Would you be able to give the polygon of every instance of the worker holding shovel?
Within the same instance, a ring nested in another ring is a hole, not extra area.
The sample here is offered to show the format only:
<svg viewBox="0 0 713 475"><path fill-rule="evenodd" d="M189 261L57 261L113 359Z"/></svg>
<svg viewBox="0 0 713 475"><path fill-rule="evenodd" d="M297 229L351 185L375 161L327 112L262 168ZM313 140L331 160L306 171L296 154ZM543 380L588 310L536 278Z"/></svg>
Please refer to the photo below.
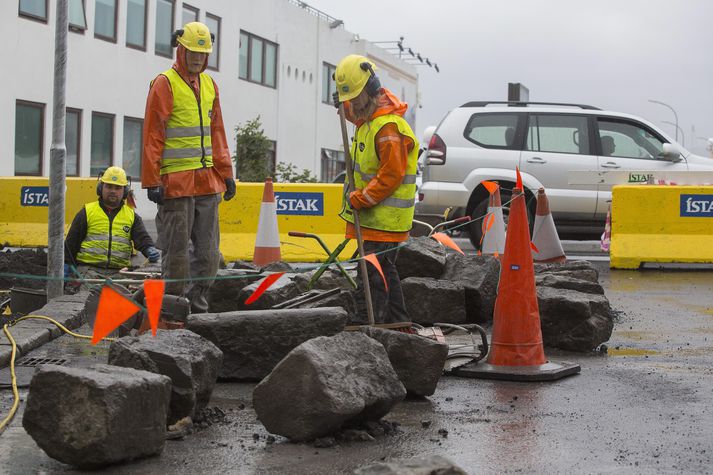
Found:
<svg viewBox="0 0 713 475"><path fill-rule="evenodd" d="M363 317L368 316L368 323L392 323L409 321L398 274L395 266L399 243L407 240L413 222L416 187L418 142L408 123L403 118L408 106L381 85L374 71L376 66L364 56L350 55L341 60L335 70L336 91L334 101L340 113L345 151L351 151L347 156L347 174L343 206L340 216L347 221L346 237L357 238L360 255L375 254L383 272L384 280L375 266L361 262L359 288L356 295L359 320L353 323L367 323ZM355 124L357 129L350 147L348 143L345 119Z"/></svg>

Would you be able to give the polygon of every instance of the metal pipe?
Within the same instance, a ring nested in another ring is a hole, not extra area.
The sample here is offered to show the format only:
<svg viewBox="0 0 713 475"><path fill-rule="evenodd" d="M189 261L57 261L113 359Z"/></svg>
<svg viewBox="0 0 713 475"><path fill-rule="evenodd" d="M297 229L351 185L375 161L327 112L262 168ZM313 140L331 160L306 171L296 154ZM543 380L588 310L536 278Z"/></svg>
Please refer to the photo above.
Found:
<svg viewBox="0 0 713 475"><path fill-rule="evenodd" d="M655 103L666 107L670 109L673 113L675 117L675 127L676 125L675 139L678 143L678 117L676 112L674 108L671 106L663 102L656 100L649 100L649 102Z"/></svg>
<svg viewBox="0 0 713 475"><path fill-rule="evenodd" d="M65 141L66 109L65 105L66 85L68 17L68 0L57 0L57 16L55 38L54 82L53 91L53 118L52 141L50 152L49 194L48 227L48 270L47 295L49 300L63 295L63 289L64 245L65 191L65 182L66 178L65 165L66 150Z"/></svg>

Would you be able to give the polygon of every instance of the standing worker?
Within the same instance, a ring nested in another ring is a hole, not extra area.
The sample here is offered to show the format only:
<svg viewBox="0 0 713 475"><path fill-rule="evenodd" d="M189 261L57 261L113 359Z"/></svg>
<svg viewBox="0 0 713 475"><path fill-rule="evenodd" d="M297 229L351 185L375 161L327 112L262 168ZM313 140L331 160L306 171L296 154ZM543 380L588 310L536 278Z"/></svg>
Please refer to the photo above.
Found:
<svg viewBox="0 0 713 475"><path fill-rule="evenodd" d="M364 243L364 254L376 253L387 283L386 288L379 272L370 264L367 271L376 323L409 322L396 265L399 243L407 240L413 222L416 188L418 142L409 125L403 118L408 106L395 97L388 89L382 87L374 71L375 65L364 56L350 55L341 60L335 70L336 91L334 99L337 107L343 101L347 119L357 127L351 150L354 167L355 191L345 197L340 216L347 221L346 236L353 239L356 235L352 210L358 210ZM366 323L366 305L362 285L359 279L360 288L356 294L359 317L365 320L354 323Z"/></svg>
<svg viewBox="0 0 713 475"><path fill-rule="evenodd" d="M176 49L176 60L172 67L155 78L151 84L145 110L142 168L142 186L147 189L148 198L159 206L156 221L158 235L158 247L163 251L162 268L164 278L184 280L167 283L166 294L185 296L190 299L193 313L208 312L207 294L217 272L220 261L218 207L223 191L226 202L234 197L236 188L224 127L217 83L205 72L214 37L205 24L191 21L173 34L172 43ZM199 279L187 285L189 277Z"/></svg>

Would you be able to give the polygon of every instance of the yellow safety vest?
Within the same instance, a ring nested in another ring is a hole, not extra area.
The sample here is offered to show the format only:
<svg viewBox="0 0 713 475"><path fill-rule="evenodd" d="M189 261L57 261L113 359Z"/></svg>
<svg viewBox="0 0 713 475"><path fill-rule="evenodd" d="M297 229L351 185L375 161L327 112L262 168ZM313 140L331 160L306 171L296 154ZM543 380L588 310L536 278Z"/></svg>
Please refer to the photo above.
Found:
<svg viewBox="0 0 713 475"><path fill-rule="evenodd" d="M395 123L401 134L410 138L414 142L414 147L408 155L406 174L401 184L392 195L386 198L373 207L359 210L360 226L390 232L403 232L411 230L414 213L416 186L417 166L419 144L409 125L402 117L392 114L388 114L376 118L361 125L357 130L352 144L351 153L354 163L354 180L356 189L363 189L377 173L380 163L375 142L378 131L385 125L389 123ZM352 210L346 204L348 197L347 191L349 176L345 182L345 194L343 206L340 216L350 223L354 222Z"/></svg>
<svg viewBox="0 0 713 475"><path fill-rule="evenodd" d="M82 263L109 268L122 268L130 265L130 259L133 248L131 240L131 231L135 217L134 210L124 204L111 222L101 206L99 200L85 205L88 227L86 236L81 244L80 251L77 255L77 260Z"/></svg>
<svg viewBox="0 0 713 475"><path fill-rule="evenodd" d="M166 128L166 139L162 156L160 174L165 174L202 168L212 167L211 118L215 94L214 84L210 76L204 73L200 73L200 101L197 101L193 88L173 68L161 73L169 79L173 96L173 109Z"/></svg>

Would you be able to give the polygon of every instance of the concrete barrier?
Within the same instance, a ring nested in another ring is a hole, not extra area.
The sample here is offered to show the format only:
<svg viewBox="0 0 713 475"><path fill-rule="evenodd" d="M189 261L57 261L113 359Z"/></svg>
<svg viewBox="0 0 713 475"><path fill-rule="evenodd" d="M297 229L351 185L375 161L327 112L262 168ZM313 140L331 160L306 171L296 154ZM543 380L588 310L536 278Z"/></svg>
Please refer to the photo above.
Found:
<svg viewBox="0 0 713 475"><path fill-rule="evenodd" d="M287 233L293 231L318 234L332 251L344 239L345 223L337 214L341 211L342 199L342 184L304 184L274 183L277 208L278 228L280 233L281 253L283 261L300 262L314 262L326 260L326 254L314 239L291 237ZM221 251L226 260L252 260L263 189L263 183L238 183L235 199L220 204ZM339 256L343 259L350 258L357 245L352 241Z"/></svg>
<svg viewBox="0 0 713 475"><path fill-rule="evenodd" d="M637 269L644 263L713 263L713 186L647 186L623 185L613 187L611 249L610 254L611 268L626 269Z"/></svg>

